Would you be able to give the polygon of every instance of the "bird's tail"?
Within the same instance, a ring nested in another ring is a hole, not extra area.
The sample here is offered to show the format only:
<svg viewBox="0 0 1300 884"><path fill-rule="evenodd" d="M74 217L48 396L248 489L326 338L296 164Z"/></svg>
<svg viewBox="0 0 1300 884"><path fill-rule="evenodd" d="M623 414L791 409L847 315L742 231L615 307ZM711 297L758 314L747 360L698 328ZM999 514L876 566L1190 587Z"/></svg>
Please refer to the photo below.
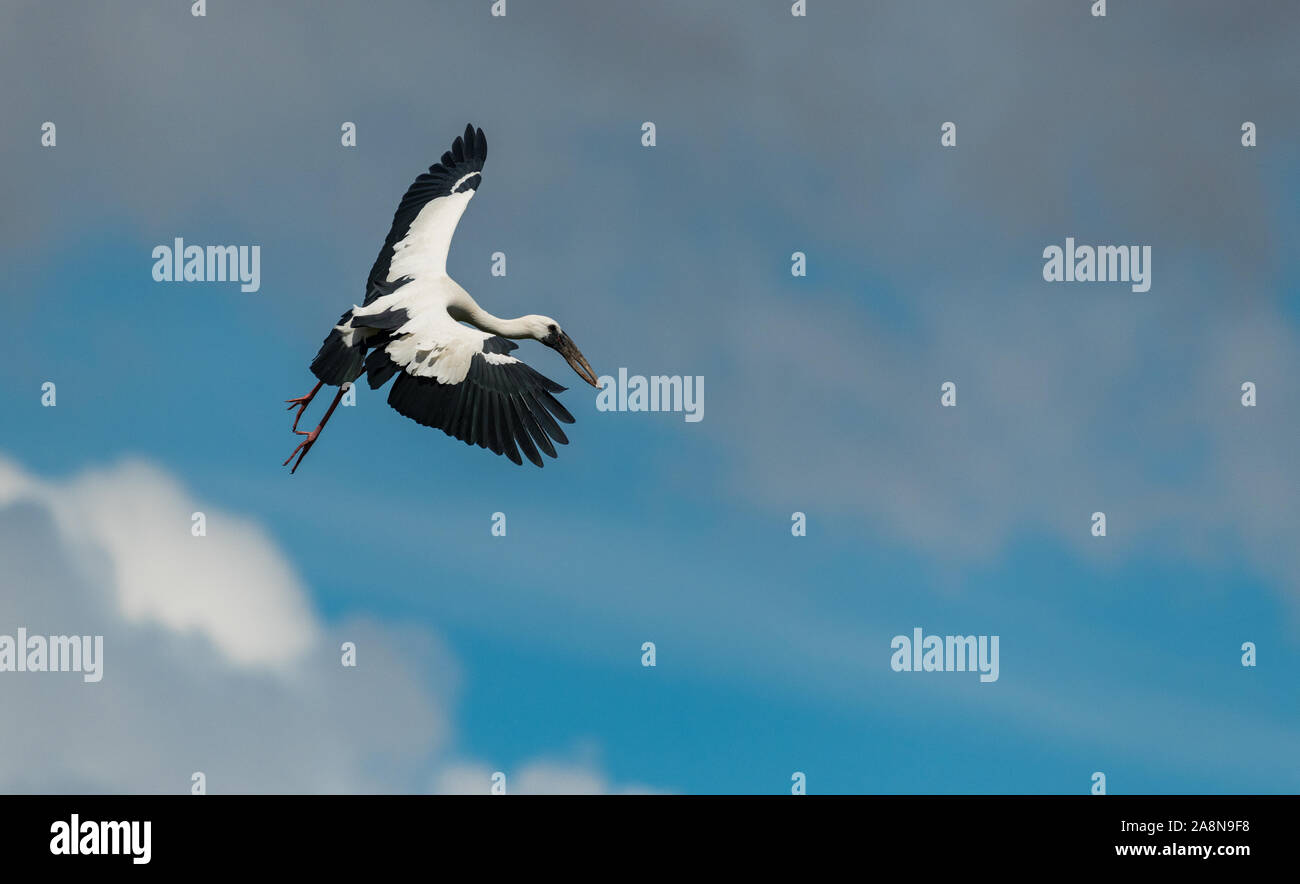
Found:
<svg viewBox="0 0 1300 884"><path fill-rule="evenodd" d="M324 340L310 367L313 374L320 380L327 384L336 386L356 380L362 372L365 349L360 334L345 335L335 326ZM349 310L342 315L339 326L348 326L353 311Z"/></svg>

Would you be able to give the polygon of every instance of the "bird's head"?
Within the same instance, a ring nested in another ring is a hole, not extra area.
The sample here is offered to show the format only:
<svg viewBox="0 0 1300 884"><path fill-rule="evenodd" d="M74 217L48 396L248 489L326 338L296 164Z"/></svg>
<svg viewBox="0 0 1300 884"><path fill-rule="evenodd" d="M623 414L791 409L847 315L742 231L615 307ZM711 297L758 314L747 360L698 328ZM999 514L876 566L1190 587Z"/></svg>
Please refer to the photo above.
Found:
<svg viewBox="0 0 1300 884"><path fill-rule="evenodd" d="M594 371L573 341L560 327L556 321L548 316L532 315L525 318L532 337L561 354L577 374L585 381L595 387L600 386Z"/></svg>

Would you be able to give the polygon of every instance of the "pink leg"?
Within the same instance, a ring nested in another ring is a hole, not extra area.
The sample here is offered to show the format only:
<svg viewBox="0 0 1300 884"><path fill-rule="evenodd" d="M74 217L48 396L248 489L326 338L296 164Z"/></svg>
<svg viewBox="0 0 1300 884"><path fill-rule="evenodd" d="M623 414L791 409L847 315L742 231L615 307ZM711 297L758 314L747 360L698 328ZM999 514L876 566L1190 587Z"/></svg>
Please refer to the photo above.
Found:
<svg viewBox="0 0 1300 884"><path fill-rule="evenodd" d="M340 387L331 404L319 425L310 432L294 430L296 434L307 437L297 446L283 465L288 465L297 454L298 459L291 470L291 474L295 473L303 460L337 407L340 401L350 384L345 384Z"/></svg>
<svg viewBox="0 0 1300 884"><path fill-rule="evenodd" d="M292 428L294 432L298 432L296 428L301 417L323 384L323 380L318 382L309 394L285 401L289 404L289 411L296 407L298 411Z"/></svg>

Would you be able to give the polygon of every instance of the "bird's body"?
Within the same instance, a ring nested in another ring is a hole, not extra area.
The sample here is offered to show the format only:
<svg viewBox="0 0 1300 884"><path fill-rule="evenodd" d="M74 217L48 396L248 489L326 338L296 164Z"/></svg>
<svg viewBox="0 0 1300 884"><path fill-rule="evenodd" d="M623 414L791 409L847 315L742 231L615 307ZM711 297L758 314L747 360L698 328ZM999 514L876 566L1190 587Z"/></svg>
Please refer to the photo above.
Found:
<svg viewBox="0 0 1300 884"><path fill-rule="evenodd" d="M387 401L401 414L521 463L520 452L541 467L541 451L555 458L554 443L568 444L558 422L573 423L573 418L552 394L565 390L510 354L517 346L512 339L533 338L559 351L582 378L595 387L597 380L589 364L554 320L539 314L504 320L485 311L446 271L447 254L456 225L477 188L486 156L486 140L481 131L469 126L437 164L416 179L400 202L391 228L367 281L364 303L346 311L324 341L310 368L320 382L309 395L288 401L300 416L323 384L341 387L322 423L311 433L293 430L308 437L293 453L300 455L295 470L332 414L343 391L364 373L371 388L378 388L396 376Z"/></svg>

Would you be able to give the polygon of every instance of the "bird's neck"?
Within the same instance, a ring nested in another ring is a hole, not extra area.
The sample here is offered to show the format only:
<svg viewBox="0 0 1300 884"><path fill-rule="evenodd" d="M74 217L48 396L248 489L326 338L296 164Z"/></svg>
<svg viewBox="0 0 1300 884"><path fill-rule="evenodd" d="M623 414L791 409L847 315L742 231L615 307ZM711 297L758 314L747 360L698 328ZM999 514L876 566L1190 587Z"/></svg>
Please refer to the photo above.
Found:
<svg viewBox="0 0 1300 884"><path fill-rule="evenodd" d="M465 319L480 330L506 338L517 339L529 338L532 336L528 326L522 318L508 319L497 317L489 313L475 303L466 312Z"/></svg>
<svg viewBox="0 0 1300 884"><path fill-rule="evenodd" d="M505 319L493 315L482 308L465 289L448 277L444 281L450 288L448 310L454 319L469 323L482 331L508 338L516 339L531 338L532 334L523 318Z"/></svg>
<svg viewBox="0 0 1300 884"><path fill-rule="evenodd" d="M498 334L504 338L529 338L534 336L522 317L515 320L505 320L501 317L492 315L479 305L468 293L461 290L463 294L456 304L452 305L452 316L469 323L475 328L488 334Z"/></svg>

